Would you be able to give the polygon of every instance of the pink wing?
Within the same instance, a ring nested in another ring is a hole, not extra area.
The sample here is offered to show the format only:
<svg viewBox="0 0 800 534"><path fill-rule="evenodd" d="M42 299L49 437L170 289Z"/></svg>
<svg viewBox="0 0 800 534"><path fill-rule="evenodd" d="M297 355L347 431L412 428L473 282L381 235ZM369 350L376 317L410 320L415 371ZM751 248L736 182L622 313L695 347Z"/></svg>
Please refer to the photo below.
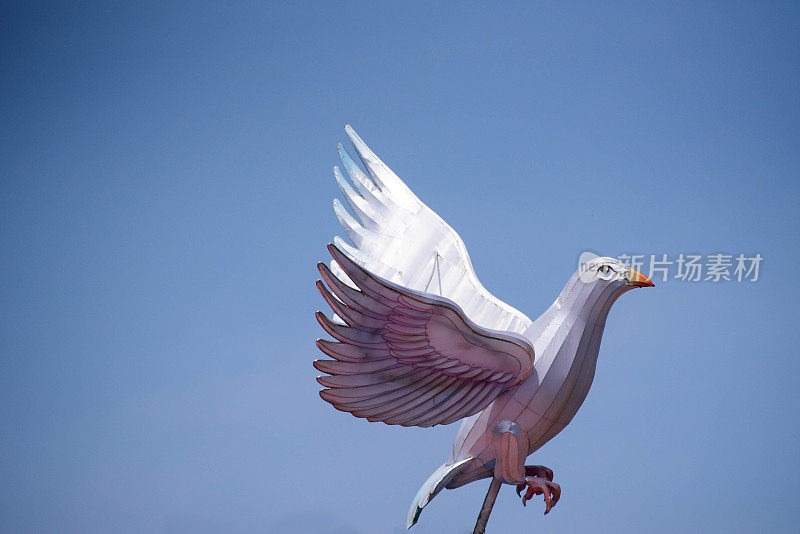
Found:
<svg viewBox="0 0 800 534"><path fill-rule="evenodd" d="M358 266L334 245L328 246L336 262L358 289L349 286L334 276L324 263L318 265L324 284L318 280L317 287L334 312L344 321L344 325L336 324L319 311L317 317L322 327L339 342L317 340L318 347L334 360L317 360L314 367L329 375L316 379L327 388L320 391L321 397L338 409L369 420L401 425L425 427L453 422L482 410L499 395L522 382L532 368L533 348L519 335L482 328L468 320L458 306L444 297L410 290L381 278Z"/></svg>

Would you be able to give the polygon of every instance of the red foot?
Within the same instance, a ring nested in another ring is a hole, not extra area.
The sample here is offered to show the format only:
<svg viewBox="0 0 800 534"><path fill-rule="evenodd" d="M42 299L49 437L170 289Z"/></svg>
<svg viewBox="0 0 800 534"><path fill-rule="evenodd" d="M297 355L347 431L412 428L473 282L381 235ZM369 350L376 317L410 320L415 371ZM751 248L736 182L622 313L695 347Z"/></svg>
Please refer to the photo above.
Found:
<svg viewBox="0 0 800 534"><path fill-rule="evenodd" d="M522 491L527 487L527 491L522 498L523 507L535 495L543 494L546 505L545 515L554 507L560 498L561 493L561 489L559 485L553 482L553 471L543 466L526 466L526 482L517 486L517 492L520 496Z"/></svg>

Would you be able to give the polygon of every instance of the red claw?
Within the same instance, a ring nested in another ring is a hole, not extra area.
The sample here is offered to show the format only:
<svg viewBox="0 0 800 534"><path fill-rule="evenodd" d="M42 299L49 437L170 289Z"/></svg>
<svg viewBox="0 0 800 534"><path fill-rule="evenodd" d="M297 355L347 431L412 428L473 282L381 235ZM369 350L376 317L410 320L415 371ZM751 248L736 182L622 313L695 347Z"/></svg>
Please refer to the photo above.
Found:
<svg viewBox="0 0 800 534"><path fill-rule="evenodd" d="M546 505L545 516L553 508L560 498L561 492L560 486L544 477L530 476L532 477L526 477L526 481L525 485L518 485L517 488L518 495L521 494L521 490L527 485L527 490L525 494L522 498L522 503L525 508L528 501L535 495L539 495L543 494Z"/></svg>

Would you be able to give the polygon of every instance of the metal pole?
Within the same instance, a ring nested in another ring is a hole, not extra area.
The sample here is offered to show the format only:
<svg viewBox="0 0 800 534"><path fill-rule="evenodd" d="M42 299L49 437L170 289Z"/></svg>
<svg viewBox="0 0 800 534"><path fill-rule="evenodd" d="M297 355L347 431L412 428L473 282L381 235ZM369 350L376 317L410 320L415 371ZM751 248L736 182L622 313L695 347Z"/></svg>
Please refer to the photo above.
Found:
<svg viewBox="0 0 800 534"><path fill-rule="evenodd" d="M493 478L488 490L474 529L473 534L484 534L488 520L502 483L499 478Z"/></svg>

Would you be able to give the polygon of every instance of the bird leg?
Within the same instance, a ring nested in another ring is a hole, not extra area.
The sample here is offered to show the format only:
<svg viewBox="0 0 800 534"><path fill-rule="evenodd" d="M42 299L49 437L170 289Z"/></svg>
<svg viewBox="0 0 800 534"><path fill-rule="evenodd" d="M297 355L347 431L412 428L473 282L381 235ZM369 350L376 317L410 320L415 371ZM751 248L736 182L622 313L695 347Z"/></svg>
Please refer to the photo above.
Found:
<svg viewBox="0 0 800 534"><path fill-rule="evenodd" d="M530 449L527 432L515 422L510 420L502 420L497 423L493 433L493 443L495 455L494 478L510 484L517 484L517 493L521 496L521 491L527 487L527 491L522 499L523 507L534 495L543 494L546 505L545 515L557 503L561 494L560 486L553 482L553 473L551 469L540 465L528 466L523 465Z"/></svg>
<svg viewBox="0 0 800 534"><path fill-rule="evenodd" d="M543 494L546 505L545 515L555 506L559 499L561 494L561 490L559 485L553 482L553 474L552 470L543 466L536 465L534 466L525 466L525 483L517 485L516 489L519 496L523 490L527 487L527 491L522 498L522 505L526 506L527 501L535 495Z"/></svg>

